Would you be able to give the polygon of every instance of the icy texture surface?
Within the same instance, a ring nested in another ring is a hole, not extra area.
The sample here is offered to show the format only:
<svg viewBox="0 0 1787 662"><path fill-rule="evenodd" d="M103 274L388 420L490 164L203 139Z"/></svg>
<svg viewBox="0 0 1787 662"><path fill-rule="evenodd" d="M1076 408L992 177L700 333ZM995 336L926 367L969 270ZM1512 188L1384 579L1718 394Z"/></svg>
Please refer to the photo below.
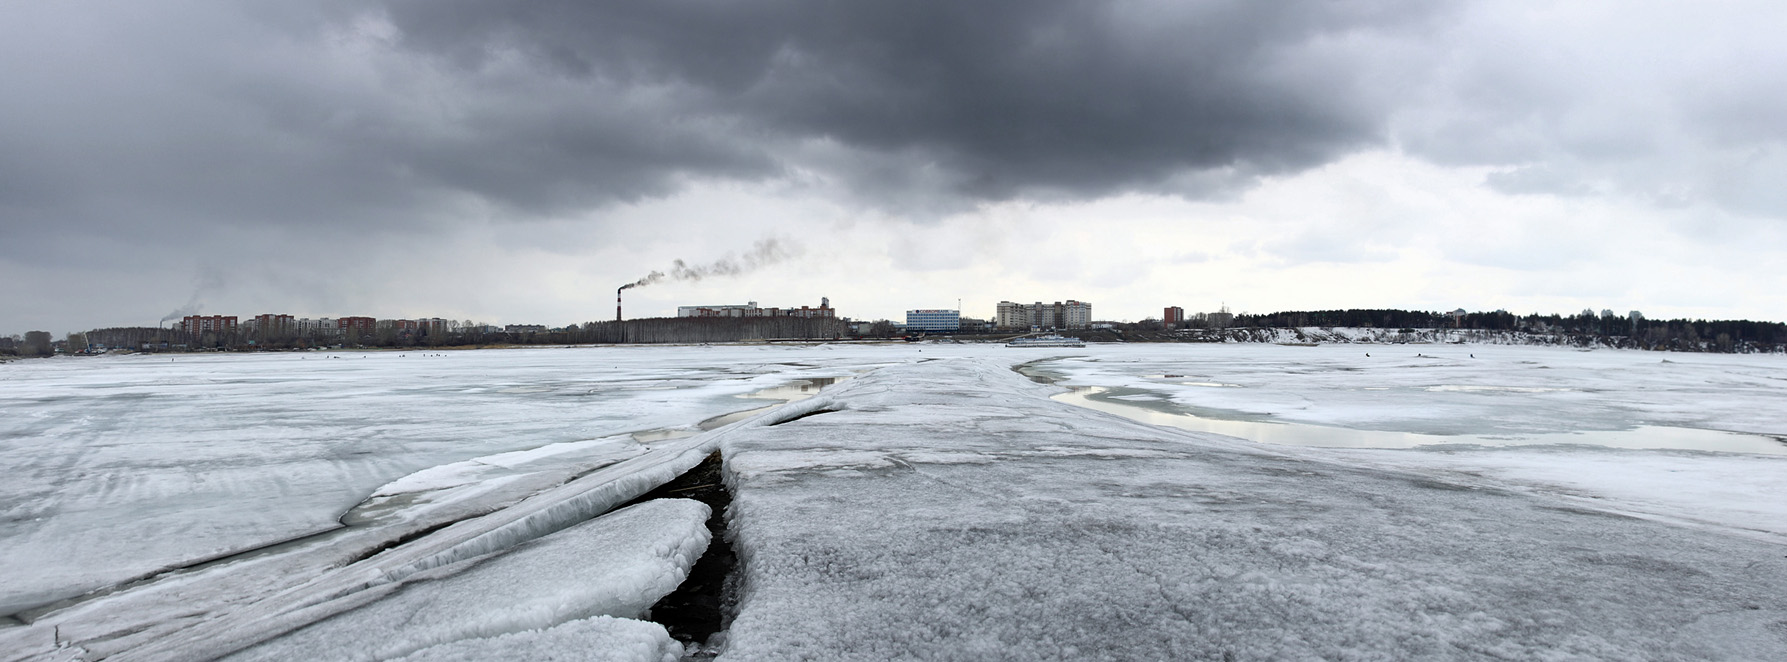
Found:
<svg viewBox="0 0 1787 662"><path fill-rule="evenodd" d="M221 600L219 604L180 604L189 620L154 623L148 630L119 631L116 613L136 614L130 603L138 599L154 602L182 592L182 582L154 583L116 598L70 610L70 620L56 626L82 635L84 647L99 653L126 652L129 659L182 660L228 653L384 597L408 582L430 579L454 570L452 565L488 554L504 553L521 544L575 525L649 491L699 464L710 452L716 440L701 436L672 442L647 454L593 472L491 513L458 521L411 540L400 540L364 553L342 567L324 569L283 590L243 596L214 591L218 584L229 585L258 573L228 565L195 575L193 583L202 587L204 597ZM335 546L287 552L269 560L275 569L304 565ZM106 627L104 636L82 632L82 611L96 613L93 625ZM234 607L226 602L246 598L253 603Z"/></svg>
<svg viewBox="0 0 1787 662"><path fill-rule="evenodd" d="M692 425L706 418L768 403L736 397L803 376L845 374L831 353L811 352L798 365L789 352L745 347L717 356L700 348L599 348L434 352L342 352L108 357L88 360L19 361L0 367L0 464L7 476L0 493L0 615L166 569L340 527L337 518L373 493L430 488L501 473L489 457L569 443L583 455L561 455L557 479L641 452L625 432ZM483 464L439 467L486 457Z"/></svg>
<svg viewBox="0 0 1787 662"><path fill-rule="evenodd" d="M1680 523L1714 527L1732 533L1787 544L1787 490L1787 457L1672 451L1640 451L1578 447L1466 448L1430 448L1404 452L1354 450L1334 451L1328 456L1339 462L1416 471L1458 484L1539 493L1568 499L1598 509Z"/></svg>
<svg viewBox="0 0 1787 662"><path fill-rule="evenodd" d="M723 440L733 481L732 529L746 569L744 599L722 660L1036 659L1785 659L1787 651L1787 561L1779 544L1623 515L1576 500L1448 480L1445 476L1346 464L1340 451L1310 454L1143 425L1048 400L1049 391L987 361L960 359L886 368L771 416L788 422L740 429ZM788 420L796 407L814 414Z"/></svg>
<svg viewBox="0 0 1787 662"><path fill-rule="evenodd" d="M440 644L540 629L591 616L636 617L681 583L710 540L704 524L710 510L702 503L681 499L648 501L523 544L505 554L440 568L431 578L415 581L379 600L254 647L228 660L288 660L292 659L379 660L400 657ZM579 629L549 637L536 636L534 645L619 636L638 642L640 629L608 626Z"/></svg>
<svg viewBox="0 0 1787 662"><path fill-rule="evenodd" d="M0 601L18 608L100 587L106 592L0 621L0 660L203 660L406 606L405 597L509 563L517 576L575 578L524 552L692 467L718 445L728 448L750 592L725 654L743 659L1020 658L1512 658L1779 659L1783 639L1787 472L1777 456L1568 446L1378 450L1281 446L1154 427L1049 400L1061 390L1028 382L1008 369L1026 361L1077 384L1110 388L1127 406L1329 426L1317 432L1379 431L1513 436L1586 430L1622 438L1667 425L1787 436L1787 361L1775 356L1717 356L1493 346L1355 346L1149 345L1037 351L906 343L882 346L761 346L543 349L417 354L198 355L11 362L0 371ZM578 642L618 624L584 618L539 631L449 645L438 654L474 656L501 641L543 658L590 655ZM691 435L703 419L768 404L740 396L799 380L854 375L815 398L695 437L635 432L668 428ZM120 585L125 579L248 548L254 551ZM493 608L466 618L497 623Z"/></svg>
<svg viewBox="0 0 1787 662"><path fill-rule="evenodd" d="M1185 344L1156 346L1139 351L1097 351L1039 364L1040 369L1066 377L1061 384L1128 388L1151 394L1186 411L1225 418L1282 420L1353 428L1435 434L1508 434L1629 429L1641 425L1660 425L1777 435L1787 433L1787 356L1690 354L1612 350L1578 351L1565 348L1462 345L1324 345L1317 347Z"/></svg>
<svg viewBox="0 0 1787 662"><path fill-rule="evenodd" d="M466 640L432 647L399 659L399 662L484 662L492 660L574 660L592 662L675 662L683 657L683 648L657 623L598 616L567 623L544 630L513 633L485 639Z"/></svg>

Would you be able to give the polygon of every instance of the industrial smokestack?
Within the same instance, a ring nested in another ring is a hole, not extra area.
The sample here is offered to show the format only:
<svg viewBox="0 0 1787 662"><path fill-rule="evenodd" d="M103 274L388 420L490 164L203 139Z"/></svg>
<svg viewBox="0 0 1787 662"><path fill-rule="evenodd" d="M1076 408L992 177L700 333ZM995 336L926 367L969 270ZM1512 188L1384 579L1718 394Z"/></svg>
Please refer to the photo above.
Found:
<svg viewBox="0 0 1787 662"><path fill-rule="evenodd" d="M740 257L729 255L709 264L690 265L680 259L674 260L669 273L655 270L634 282L620 286L617 290L616 322L622 321L621 290L652 285L668 279L679 281L692 281L697 282L709 277L724 276L737 276L781 261L799 254L799 246L787 245L773 238L756 241L752 250Z"/></svg>

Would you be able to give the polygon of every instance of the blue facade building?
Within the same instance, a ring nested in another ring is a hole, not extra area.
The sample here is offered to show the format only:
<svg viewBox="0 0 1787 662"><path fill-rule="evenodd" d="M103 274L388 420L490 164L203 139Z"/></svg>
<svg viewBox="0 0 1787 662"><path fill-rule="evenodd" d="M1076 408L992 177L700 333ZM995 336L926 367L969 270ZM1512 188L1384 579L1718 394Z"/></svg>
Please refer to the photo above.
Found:
<svg viewBox="0 0 1787 662"><path fill-rule="evenodd" d="M910 332L922 331L927 332L957 332L960 327L960 317L959 310L926 309L924 310L910 310L906 312L906 330Z"/></svg>

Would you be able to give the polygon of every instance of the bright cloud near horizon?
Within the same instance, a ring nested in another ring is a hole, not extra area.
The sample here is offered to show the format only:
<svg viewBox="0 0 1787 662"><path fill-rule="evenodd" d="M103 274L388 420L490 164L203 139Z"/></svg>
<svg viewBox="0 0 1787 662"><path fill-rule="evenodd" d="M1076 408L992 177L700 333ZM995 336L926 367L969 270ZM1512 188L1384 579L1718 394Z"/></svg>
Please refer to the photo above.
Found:
<svg viewBox="0 0 1787 662"><path fill-rule="evenodd" d="M1157 318L1164 306L1258 312L1359 307L1559 313L1641 310L1648 316L1787 321L1787 115L1787 48L1776 35L1787 6L1768 2L1056 2L762 3L391 0L371 2L0 2L0 334L154 324L175 309L234 315L429 317L559 325L611 318L613 290L656 271L731 259L757 268L695 280L671 278L626 292L628 317L670 315L683 304L815 305L824 295L847 317L900 319L906 309L963 307L965 316L990 317L997 301L1089 300L1097 319ZM773 260L749 259L767 241L781 248Z"/></svg>

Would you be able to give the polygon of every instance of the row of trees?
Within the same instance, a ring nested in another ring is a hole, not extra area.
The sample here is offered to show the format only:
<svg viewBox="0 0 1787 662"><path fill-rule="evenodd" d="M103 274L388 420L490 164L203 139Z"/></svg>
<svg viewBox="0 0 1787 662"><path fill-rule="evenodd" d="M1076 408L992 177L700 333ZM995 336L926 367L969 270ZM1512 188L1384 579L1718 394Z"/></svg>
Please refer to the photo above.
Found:
<svg viewBox="0 0 1787 662"><path fill-rule="evenodd" d="M340 345L378 347L436 346L462 343L466 337L482 336L482 326L469 323L442 326L431 332L427 329L403 330L388 328L367 331L351 330L327 334L302 334L292 329L215 331L189 333L179 329L152 327L118 327L90 330L84 338L95 348L159 351L185 351L207 349L299 349Z"/></svg>
<svg viewBox="0 0 1787 662"><path fill-rule="evenodd" d="M50 356L55 352L50 333L42 331L31 331L21 336L0 337L0 356L16 356L31 357Z"/></svg>
<svg viewBox="0 0 1787 662"><path fill-rule="evenodd" d="M148 327L125 327L89 330L79 346L86 346L88 341L99 347L155 351L230 350L256 349L273 350L334 346L359 347L417 347L510 344L667 343L729 342L758 339L837 339L849 336L849 326L838 319L775 318L655 318L594 322L537 332L506 332L487 325L464 323L430 329L404 330L384 329L368 332L347 331L337 335L304 336L288 331L265 333L251 331L188 333L179 330ZM888 335L892 335L892 325L887 325Z"/></svg>
<svg viewBox="0 0 1787 662"><path fill-rule="evenodd" d="M1313 311L1289 311L1258 315L1242 314L1233 316L1232 326L1246 328L1351 327L1402 329L1438 329L1449 328L1530 333L1556 336L1573 345L1589 341L1602 346L1659 350L1732 352L1777 351L1787 350L1787 324L1744 320L1651 320L1635 312L1621 317L1605 310L1598 314L1588 310L1572 316L1534 314L1519 316L1503 311L1455 314L1387 309L1352 309ZM1184 325L1188 328L1216 328L1197 325L1195 319Z"/></svg>

